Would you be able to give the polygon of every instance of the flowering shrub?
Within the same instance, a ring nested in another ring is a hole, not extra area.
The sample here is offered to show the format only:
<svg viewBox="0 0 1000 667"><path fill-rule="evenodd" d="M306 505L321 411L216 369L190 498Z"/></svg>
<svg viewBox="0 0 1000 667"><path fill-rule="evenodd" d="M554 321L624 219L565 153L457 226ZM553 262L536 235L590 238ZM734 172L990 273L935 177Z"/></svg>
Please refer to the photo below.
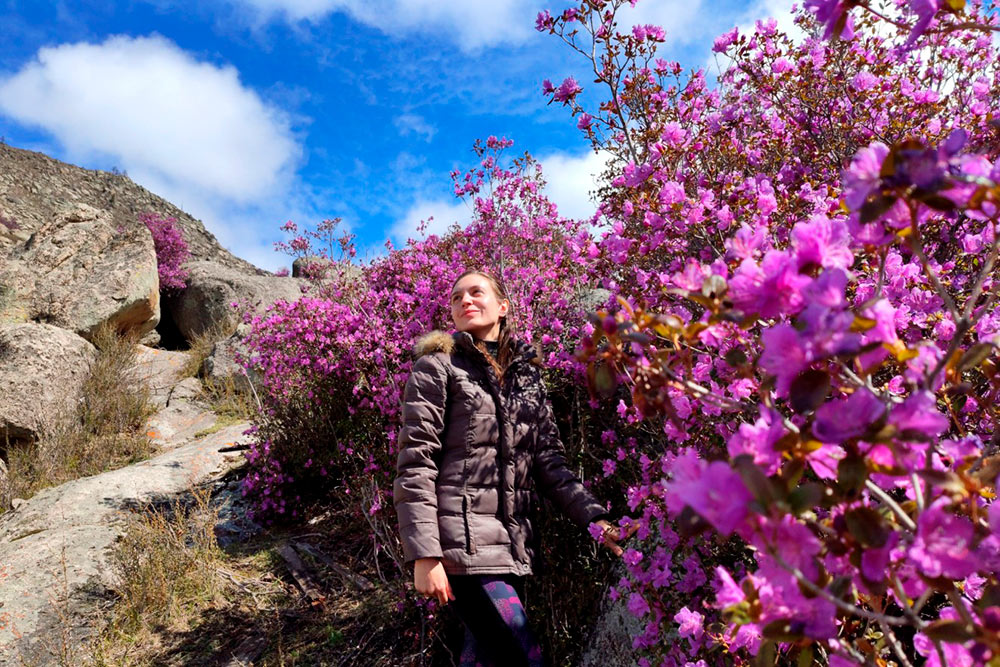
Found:
<svg viewBox="0 0 1000 667"><path fill-rule="evenodd" d="M152 234L157 260L159 280L161 289L181 289L185 286L188 275L186 270L181 267L186 262L190 255L187 244L180 229L176 224L176 219L172 217L165 217L153 212L147 212L139 215L139 220L145 224Z"/></svg>
<svg viewBox="0 0 1000 667"><path fill-rule="evenodd" d="M586 224L561 218L554 205L543 196L544 181L539 165L527 155L511 159L505 155L512 142L492 137L474 147L479 161L472 170L452 173L456 194L471 204L473 221L464 229L454 228L448 235L412 240L366 267L346 264L353 252L352 238L338 234L338 220L325 221L317 230L301 230L294 222L283 225L291 238L278 249L308 260L309 293L296 303L278 303L265 314L250 316L244 363L255 371L264 411L254 425L257 441L246 454L249 465L242 492L252 500L258 518L299 517L305 502L319 496L356 508L361 521L372 531L378 554L403 573L391 496L401 395L412 363L411 349L419 337L435 329L450 329L448 298L454 279L468 267L484 268L501 277L512 300L511 320L518 336L542 344L553 381L549 385L561 404L586 396L580 376L572 380L572 370L584 367L573 358L571 342L578 341L586 324L582 303L589 299L593 260L581 251L594 245ZM580 455L581 441L568 442L574 465L600 466L598 459ZM602 420L592 419L580 430L597 431L591 440L598 441ZM597 602L597 582L586 589Z"/></svg>
<svg viewBox="0 0 1000 667"><path fill-rule="evenodd" d="M541 168L527 155L504 165L503 152L512 142L494 138L476 146L480 163L465 175L453 174L457 192L471 202L475 218L468 228L410 243L352 274L331 252L339 249L349 257L354 249L350 237L337 239L337 221L327 221L321 229L300 234L294 222L283 227L295 237L280 247L300 256L318 257L311 265L332 269L307 272L314 282L308 296L293 304L279 303L265 315L251 317L247 362L262 379L267 414L260 426L261 444L248 455L253 470L244 490L258 500L258 511L288 511L286 490L302 479L334 475L346 493L365 495L365 510L373 515L386 507L395 465L395 437L402 390L409 372L411 345L424 333L447 326L447 299L453 280L467 267L482 267L501 275L513 301L512 322L521 336L549 344L577 336L584 320L575 295L587 284L588 264L575 250L591 244L583 224L559 217L553 204L541 194ZM552 354L554 368L573 363L570 353ZM314 426L322 431L304 435L301 429Z"/></svg>
<svg viewBox="0 0 1000 667"><path fill-rule="evenodd" d="M572 112L582 133L610 157L599 211L610 229L597 238L579 222L564 220L542 194L543 176L531 158L505 159L510 142L493 138L476 146L478 165L453 177L455 192L473 208L470 227L408 243L367 267L351 267L352 239L338 236L336 219L303 234L290 222L285 252L318 257L305 272L315 281L307 298L251 318L246 362L261 376L263 406L244 490L262 516L296 515L307 490L354 503L382 551L399 563L390 498L400 394L410 367L409 347L424 332L447 326L445 297L455 276L470 265L499 273L513 297L518 332L544 346L553 400L590 441L574 460L589 480L624 490L640 542L625 552L627 575L612 591L645 626L633 642L644 664L887 664L972 665L1000 659L1000 517L994 499L1000 464L995 433L1000 389L997 211L1000 177L996 151L997 54L988 33L996 19L973 3L895 3L890 16L873 3L810 0L795 18L807 37L795 40L763 21L749 35L733 29L716 40L713 50L726 66L716 86L655 54L667 35L654 25L619 32L614 17L626 0L589 0L558 15L540 13L535 26L562 39L591 63L604 100L594 100L577 79L543 83L543 93ZM574 401L574 384L586 377L594 394L589 404ZM597 302L600 312L586 321L580 296ZM594 298L595 275L607 291Z"/></svg>
<svg viewBox="0 0 1000 667"><path fill-rule="evenodd" d="M713 89L700 71L685 79L679 65L655 57L664 33L643 25L618 33L614 17L623 1L584 3L558 16L540 13L536 27L556 35L590 61L608 100L590 109L577 85L542 90L571 109L586 136L613 156L600 208L612 226L591 252L621 306L598 314L579 357L590 362L594 392L607 394L625 382L633 401L620 406L624 420L658 422L670 447L640 455L641 480L628 489L643 546L625 553L630 576L615 591L647 625L633 643L659 664L774 664L778 659L807 664L982 664L1000 655L1000 534L996 517L998 357L997 178L995 135L997 56L988 33L996 19L959 3L914 3L916 24L903 2L888 28L870 3L809 1L796 20L806 34L840 34L840 41L790 40L769 20L747 36L734 29L715 41L715 51L730 63ZM735 535L751 548L749 560L719 558L718 540Z"/></svg>

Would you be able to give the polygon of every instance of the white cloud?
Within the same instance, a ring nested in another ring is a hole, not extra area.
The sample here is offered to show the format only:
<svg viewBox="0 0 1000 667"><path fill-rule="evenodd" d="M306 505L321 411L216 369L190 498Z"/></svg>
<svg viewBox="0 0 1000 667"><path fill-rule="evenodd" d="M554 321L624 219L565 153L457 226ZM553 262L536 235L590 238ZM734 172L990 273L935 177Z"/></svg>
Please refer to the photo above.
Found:
<svg viewBox="0 0 1000 667"><path fill-rule="evenodd" d="M231 4L252 7L262 19L281 18L291 22L320 20L334 12L342 12L360 22L391 34L418 32L452 36L462 49L469 51L504 43L522 43L533 33L533 18L539 8L535 0L494 0L490 2L467 0L225 0Z"/></svg>
<svg viewBox="0 0 1000 667"><path fill-rule="evenodd" d="M574 219L589 219L595 213L596 205L589 194L598 188L598 178L605 168L605 157L590 151L581 154L555 153L538 157L546 183L544 194L558 206L560 215ZM442 235L454 224L464 227L471 221L472 213L468 205L459 200L419 199L406 212L389 230L389 236L397 243L404 243L407 238L421 238L433 234ZM422 235L418 230L418 226L425 221L429 221Z"/></svg>
<svg viewBox="0 0 1000 667"><path fill-rule="evenodd" d="M630 26L651 24L662 27L666 31L667 44L689 44L704 39L710 23L705 21L706 12L703 8L702 0L679 1L675 0L645 0L637 3L634 8L628 5L622 7L618 17L619 30L627 30Z"/></svg>
<svg viewBox="0 0 1000 667"><path fill-rule="evenodd" d="M282 18L291 22L320 20L333 12L342 12L361 22L390 34L419 33L451 36L463 50L470 51L502 44L522 44L534 34L534 19L538 12L552 4L543 0L492 0L488 2L477 0L225 0L232 4L252 7L262 19ZM652 23L664 26L671 40L688 43L704 36L698 28L704 15L702 0L643 0L634 9L627 5L622 9L620 27L627 30L630 25Z"/></svg>
<svg viewBox="0 0 1000 667"><path fill-rule="evenodd" d="M786 33L795 41L799 41L806 36L800 27L794 23L792 11L793 6L801 7L803 3L799 0L758 0L746 12L741 19L740 30L741 34L752 34L756 21L771 18L776 20L779 31Z"/></svg>
<svg viewBox="0 0 1000 667"><path fill-rule="evenodd" d="M542 173L547 183L545 193L558 207L559 213L564 217L574 219L589 219L594 213L597 207L591 195L599 186L598 178L605 169L606 157L589 150L583 154L555 153L537 158L542 166Z"/></svg>
<svg viewBox="0 0 1000 667"><path fill-rule="evenodd" d="M429 123L421 116L408 113L404 113L394 119L394 123L401 136L406 136L410 134L414 134L423 137L425 141L430 142L438 130Z"/></svg>
<svg viewBox="0 0 1000 667"><path fill-rule="evenodd" d="M453 223L457 223L462 227L466 226L471 220L471 210L464 202L456 200L418 200L410 208L389 230L390 237L400 245L410 238L415 239L423 238L430 235L443 235ZM422 234L418 229L426 221L426 230Z"/></svg>
<svg viewBox="0 0 1000 667"><path fill-rule="evenodd" d="M201 62L161 36L134 38L116 35L99 44L77 43L39 49L36 60L0 81L0 112L24 125L44 129L63 145L70 160L87 161L98 156L118 163L133 179L157 192L170 191L192 198L217 198L243 205L279 193L287 184L302 151L281 111L264 103L257 93L242 84L234 67Z"/></svg>

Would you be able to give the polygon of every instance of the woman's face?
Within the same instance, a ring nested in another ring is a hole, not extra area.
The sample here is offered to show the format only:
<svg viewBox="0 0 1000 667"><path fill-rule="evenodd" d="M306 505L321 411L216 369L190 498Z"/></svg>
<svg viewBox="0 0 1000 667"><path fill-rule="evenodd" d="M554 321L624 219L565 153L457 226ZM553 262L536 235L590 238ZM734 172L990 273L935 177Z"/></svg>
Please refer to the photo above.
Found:
<svg viewBox="0 0 1000 667"><path fill-rule="evenodd" d="M500 300L487 277L474 273L465 276L456 283L451 293L451 314L457 330L467 332L479 340L496 341L499 336L500 318L506 316L509 306L507 299Z"/></svg>

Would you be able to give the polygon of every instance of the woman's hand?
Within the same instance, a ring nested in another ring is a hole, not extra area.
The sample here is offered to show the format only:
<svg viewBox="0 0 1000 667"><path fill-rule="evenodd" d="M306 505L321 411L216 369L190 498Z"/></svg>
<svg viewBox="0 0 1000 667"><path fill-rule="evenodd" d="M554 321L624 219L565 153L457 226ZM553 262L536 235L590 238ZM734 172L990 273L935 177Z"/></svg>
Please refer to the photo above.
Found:
<svg viewBox="0 0 1000 667"><path fill-rule="evenodd" d="M617 542L626 540L634 534L638 529L638 523L631 523L624 534L619 527L613 525L606 520L600 519L594 523L602 528L601 543L619 557L623 555L623 550Z"/></svg>
<svg viewBox="0 0 1000 667"><path fill-rule="evenodd" d="M442 563L439 558L422 558L416 560L414 566L414 582L416 590L421 594L431 597L436 597L443 606L450 600L455 599Z"/></svg>

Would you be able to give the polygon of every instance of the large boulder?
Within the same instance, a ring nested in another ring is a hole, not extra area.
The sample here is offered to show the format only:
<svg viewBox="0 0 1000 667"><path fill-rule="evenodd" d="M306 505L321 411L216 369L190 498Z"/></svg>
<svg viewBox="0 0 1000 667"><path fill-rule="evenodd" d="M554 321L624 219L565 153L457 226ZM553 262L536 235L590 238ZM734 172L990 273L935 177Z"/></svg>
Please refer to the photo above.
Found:
<svg viewBox="0 0 1000 667"><path fill-rule="evenodd" d="M90 338L103 323L122 331L136 331L140 336L153 329L160 319L159 288L156 256L151 234L143 227L115 228L108 212L83 204L75 204L67 208L32 234L28 240L13 250L11 258L0 271L0 322L36 321L52 324Z"/></svg>
<svg viewBox="0 0 1000 667"><path fill-rule="evenodd" d="M46 324L25 323L13 325L0 325L0 442L36 439L44 429L55 424L59 418L70 411L78 400L91 363L96 355L96 348L84 339L70 331Z"/></svg>
<svg viewBox="0 0 1000 667"><path fill-rule="evenodd" d="M167 300L169 311L180 333L189 341L208 331L224 332L236 328L240 312L250 309L260 312L278 300L297 301L302 295L301 287L307 283L303 280L289 277L266 276L251 274L210 261L195 261L184 265L189 274L186 288Z"/></svg>

